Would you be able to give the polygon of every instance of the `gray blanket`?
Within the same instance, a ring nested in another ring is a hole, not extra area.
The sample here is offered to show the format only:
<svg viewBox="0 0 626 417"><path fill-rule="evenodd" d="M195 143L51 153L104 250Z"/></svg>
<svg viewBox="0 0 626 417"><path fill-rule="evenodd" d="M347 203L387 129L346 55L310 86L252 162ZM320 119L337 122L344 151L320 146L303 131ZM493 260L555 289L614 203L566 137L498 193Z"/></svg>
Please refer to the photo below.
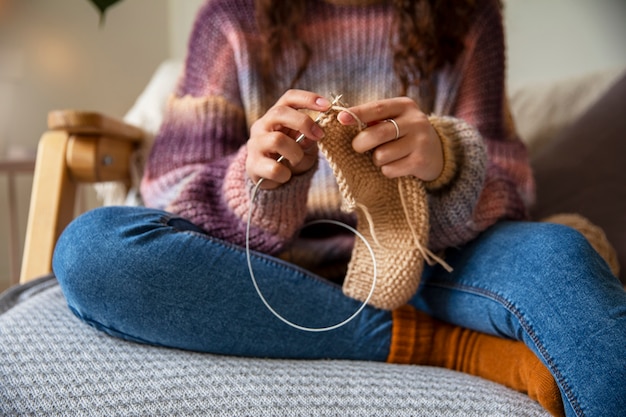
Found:
<svg viewBox="0 0 626 417"><path fill-rule="evenodd" d="M136 344L112 338L80 322L69 310L54 277L47 277L32 284L11 289L0 296L0 416L44 415L49 416L176 415L191 416L195 415L352 416L548 416L541 407L524 395L479 378L443 369L351 361L321 360L317 361L273 360L218 356Z"/></svg>

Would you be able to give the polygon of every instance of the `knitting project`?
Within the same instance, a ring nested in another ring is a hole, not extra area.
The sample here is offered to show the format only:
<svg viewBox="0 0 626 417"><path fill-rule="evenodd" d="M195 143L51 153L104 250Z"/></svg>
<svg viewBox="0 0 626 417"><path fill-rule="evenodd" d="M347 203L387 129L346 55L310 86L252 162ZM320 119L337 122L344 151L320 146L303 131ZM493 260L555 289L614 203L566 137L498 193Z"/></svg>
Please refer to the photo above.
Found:
<svg viewBox="0 0 626 417"><path fill-rule="evenodd" d="M391 310L405 304L415 293L419 285L426 253L422 245L428 241L429 222L425 188L422 181L412 177L388 178L372 163L371 152L359 154L352 149L352 140L360 129L354 126L344 126L337 121L338 109L327 113L319 124L324 127L325 135L318 145L334 173L342 196L342 210L349 212L357 211L357 229L371 244L376 259L378 276L376 285L369 304L382 309ZM343 291L347 296L364 301L369 294L373 272L373 265L369 251L360 239L356 239L348 269L343 285Z"/></svg>

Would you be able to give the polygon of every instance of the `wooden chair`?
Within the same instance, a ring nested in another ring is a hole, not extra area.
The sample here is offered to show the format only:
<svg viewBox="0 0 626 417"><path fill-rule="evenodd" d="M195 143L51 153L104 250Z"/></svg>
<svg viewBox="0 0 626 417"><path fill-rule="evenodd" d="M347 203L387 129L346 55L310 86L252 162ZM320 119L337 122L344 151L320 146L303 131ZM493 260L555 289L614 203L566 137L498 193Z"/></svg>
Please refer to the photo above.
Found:
<svg viewBox="0 0 626 417"><path fill-rule="evenodd" d="M49 112L48 119L48 131L44 133L39 143L36 161L20 279L21 284L51 272L52 255L57 240L63 230L73 218L77 186L81 183L92 183L104 181L120 181L130 185L130 162L133 152L138 148L145 136L144 131L121 121L98 113L67 110Z"/></svg>

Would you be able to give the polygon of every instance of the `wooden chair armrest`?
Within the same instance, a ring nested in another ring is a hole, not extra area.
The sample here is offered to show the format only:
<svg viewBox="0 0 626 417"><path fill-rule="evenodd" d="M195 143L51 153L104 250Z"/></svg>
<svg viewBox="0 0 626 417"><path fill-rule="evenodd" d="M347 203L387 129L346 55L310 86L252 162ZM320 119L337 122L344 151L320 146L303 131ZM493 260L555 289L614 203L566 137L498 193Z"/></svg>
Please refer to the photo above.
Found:
<svg viewBox="0 0 626 417"><path fill-rule="evenodd" d="M51 111L48 115L48 128L51 130L62 130L72 134L95 135L104 135L126 139L135 142L140 142L144 137L144 132L139 128L128 124L121 120L107 116L97 112L70 110L57 110Z"/></svg>
<svg viewBox="0 0 626 417"><path fill-rule="evenodd" d="M35 167L20 280L23 283L51 272L52 254L58 238L64 229L74 217L76 190L79 183L89 183L105 181L120 181L130 184L131 158L133 153L140 145L145 135L142 130L116 119L92 112L64 111L54 111L49 114L48 122L50 130L43 135L39 143Z"/></svg>

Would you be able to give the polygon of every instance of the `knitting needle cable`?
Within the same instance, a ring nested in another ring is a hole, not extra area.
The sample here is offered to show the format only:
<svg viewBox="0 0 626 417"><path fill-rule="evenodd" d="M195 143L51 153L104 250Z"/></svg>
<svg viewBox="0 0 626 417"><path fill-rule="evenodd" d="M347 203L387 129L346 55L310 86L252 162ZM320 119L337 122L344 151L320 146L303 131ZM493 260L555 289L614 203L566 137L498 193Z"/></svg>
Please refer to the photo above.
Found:
<svg viewBox="0 0 626 417"><path fill-rule="evenodd" d="M256 279L252 265L250 245L250 233L252 214L257 193L264 179L262 177L255 185L251 193L250 202L250 207L248 211L245 240L246 246L245 246L248 270L254 287L259 297L267 309L279 320L292 327L299 330L311 332L322 332L334 330L345 325L357 317L369 302L373 294L377 280L377 267L375 255L371 246L365 237L354 228L344 223L335 220L325 219L315 220L308 223L303 227L312 225L325 223L340 226L350 231L363 241L369 252L372 258L373 268L373 274L372 285L367 297L355 312L344 320L333 325L322 327L308 327L297 324L287 319L277 312L269 303L260 289ZM315 120L316 124L330 109L326 112L321 113ZM300 142L305 137L302 133L295 141ZM339 102L340 96L334 98L333 104ZM280 162L285 158L281 156L277 161Z"/></svg>

